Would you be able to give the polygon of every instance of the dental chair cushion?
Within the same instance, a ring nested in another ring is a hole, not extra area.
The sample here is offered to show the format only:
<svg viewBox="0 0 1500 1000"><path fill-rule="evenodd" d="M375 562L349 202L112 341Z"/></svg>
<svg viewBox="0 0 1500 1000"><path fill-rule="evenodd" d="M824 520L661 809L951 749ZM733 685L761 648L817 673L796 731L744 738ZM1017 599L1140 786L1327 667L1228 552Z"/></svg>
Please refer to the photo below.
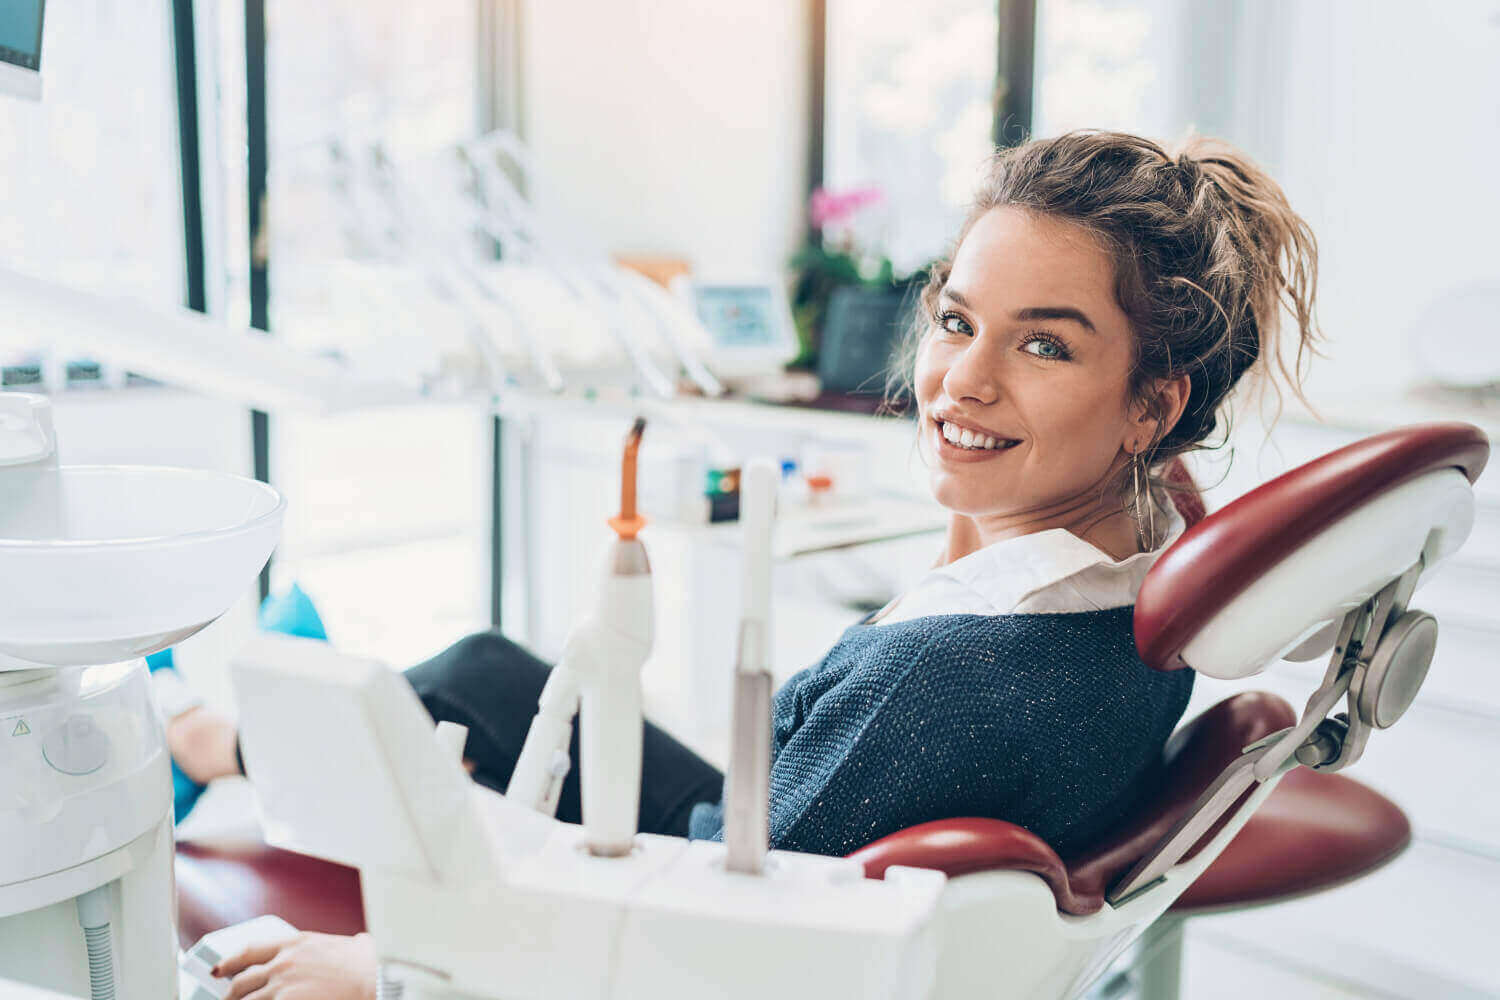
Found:
<svg viewBox="0 0 1500 1000"><path fill-rule="evenodd" d="M850 855L862 862L869 877L882 877L887 867L896 864L940 869L952 877L984 870L1005 869L1032 871L1049 883L1062 912L1078 915L1092 914L1102 907L1107 888L1157 843L1196 799L1241 752L1243 747L1296 722L1294 710L1282 698L1264 692L1246 692L1221 701L1179 729L1168 746L1166 762L1154 792L1115 831L1065 863L1043 839L1019 826L996 819L971 818L935 821L914 826L876 841ZM1209 831L1189 853L1190 858L1220 830L1222 823Z"/></svg>
<svg viewBox="0 0 1500 1000"><path fill-rule="evenodd" d="M1400 808L1374 790L1340 774L1327 774L1300 768L1286 774L1270 796L1214 862L1172 906L1172 912L1187 915L1283 901L1338 886L1373 871L1398 856L1411 841L1411 826Z"/></svg>
<svg viewBox="0 0 1500 1000"><path fill-rule="evenodd" d="M207 933L269 913L282 917L299 930L348 935L365 931L359 878L356 869L274 848L257 841L178 842L175 866L179 915L179 940L186 949Z"/></svg>
<svg viewBox="0 0 1500 1000"><path fill-rule="evenodd" d="M1143 661L1159 670L1173 670L1186 666L1181 654L1192 639L1260 577L1360 506L1405 483L1439 469L1458 468L1472 484L1486 465L1490 444L1482 431L1467 423L1451 422L1414 425L1370 436L1300 466L1255 489L1191 527L1155 562L1136 599L1134 625L1137 648ZM1240 673L1217 674L1210 664L1194 664L1198 669L1219 676L1236 676Z"/></svg>

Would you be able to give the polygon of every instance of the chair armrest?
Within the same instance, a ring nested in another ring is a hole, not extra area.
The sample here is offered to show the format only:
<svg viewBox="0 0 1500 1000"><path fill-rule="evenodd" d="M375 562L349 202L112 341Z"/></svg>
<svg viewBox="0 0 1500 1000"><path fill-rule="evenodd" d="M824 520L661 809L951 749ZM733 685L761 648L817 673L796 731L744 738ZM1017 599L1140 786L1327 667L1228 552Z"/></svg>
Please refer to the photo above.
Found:
<svg viewBox="0 0 1500 1000"><path fill-rule="evenodd" d="M1102 893L1075 894L1063 861L1044 840L1025 828L1005 821L986 818L958 818L928 822L897 831L848 855L863 864L867 878L882 878L889 866L900 865L940 870L951 878L982 871L1001 870L1029 871L1041 877L1052 890L1062 911L1072 913L1089 913L1101 908Z"/></svg>
<svg viewBox="0 0 1500 1000"><path fill-rule="evenodd" d="M207 933L269 913L282 917L299 930L348 935L366 930L358 871L335 863L285 851L254 841L181 842L176 846L175 873L178 901L180 943L187 948Z"/></svg>

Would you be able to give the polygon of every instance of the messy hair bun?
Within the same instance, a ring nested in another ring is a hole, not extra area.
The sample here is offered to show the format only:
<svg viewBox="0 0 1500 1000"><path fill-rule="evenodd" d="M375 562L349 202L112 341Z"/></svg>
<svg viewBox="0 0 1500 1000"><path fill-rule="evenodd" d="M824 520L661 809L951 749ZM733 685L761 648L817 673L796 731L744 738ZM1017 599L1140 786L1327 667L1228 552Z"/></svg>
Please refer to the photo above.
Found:
<svg viewBox="0 0 1500 1000"><path fill-rule="evenodd" d="M1188 375L1192 387L1184 414L1145 454L1149 468L1198 447L1216 431L1225 397L1257 362L1268 375L1278 374L1299 395L1303 359L1317 351L1314 306L1317 260L1316 242L1306 222L1292 210L1280 186L1238 150L1220 141L1193 135L1172 153L1152 141L1124 133L1087 130L1022 144L995 153L958 242L985 212L1010 205L1072 222L1096 236L1114 261L1116 297L1134 334L1135 358L1129 387L1133 396L1155 406L1153 388L1159 380ZM924 291L913 339L901 364L905 377L932 306L951 272L951 258L934 266ZM1283 307L1296 326L1296 361L1288 368L1279 339Z"/></svg>

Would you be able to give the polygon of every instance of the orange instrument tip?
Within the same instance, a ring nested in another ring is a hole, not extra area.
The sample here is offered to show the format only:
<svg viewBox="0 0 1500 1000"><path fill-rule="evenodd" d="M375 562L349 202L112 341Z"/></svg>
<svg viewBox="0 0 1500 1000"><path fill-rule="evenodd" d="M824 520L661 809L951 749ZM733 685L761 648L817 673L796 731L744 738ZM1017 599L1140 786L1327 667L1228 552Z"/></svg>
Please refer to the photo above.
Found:
<svg viewBox="0 0 1500 1000"><path fill-rule="evenodd" d="M638 516L627 518L617 516L610 518L607 522L621 540L630 540L635 539L641 529L645 527L648 522L644 517Z"/></svg>
<svg viewBox="0 0 1500 1000"><path fill-rule="evenodd" d="M617 516L609 519L608 524L622 540L634 539L647 522L637 514L636 496L638 452L646 421L638 417L634 422L625 442L622 462L620 511Z"/></svg>

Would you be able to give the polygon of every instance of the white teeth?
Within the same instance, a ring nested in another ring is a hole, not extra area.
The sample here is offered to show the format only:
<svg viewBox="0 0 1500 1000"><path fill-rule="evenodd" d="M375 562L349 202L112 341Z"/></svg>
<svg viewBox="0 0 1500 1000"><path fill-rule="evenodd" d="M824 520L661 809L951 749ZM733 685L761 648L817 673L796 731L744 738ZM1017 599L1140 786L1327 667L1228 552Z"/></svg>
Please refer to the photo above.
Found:
<svg viewBox="0 0 1500 1000"><path fill-rule="evenodd" d="M977 433L967 429L962 429L949 422L944 422L940 425L942 435L946 440L955 445L975 450L987 449L994 450L1003 450L1014 444L1010 440Z"/></svg>

